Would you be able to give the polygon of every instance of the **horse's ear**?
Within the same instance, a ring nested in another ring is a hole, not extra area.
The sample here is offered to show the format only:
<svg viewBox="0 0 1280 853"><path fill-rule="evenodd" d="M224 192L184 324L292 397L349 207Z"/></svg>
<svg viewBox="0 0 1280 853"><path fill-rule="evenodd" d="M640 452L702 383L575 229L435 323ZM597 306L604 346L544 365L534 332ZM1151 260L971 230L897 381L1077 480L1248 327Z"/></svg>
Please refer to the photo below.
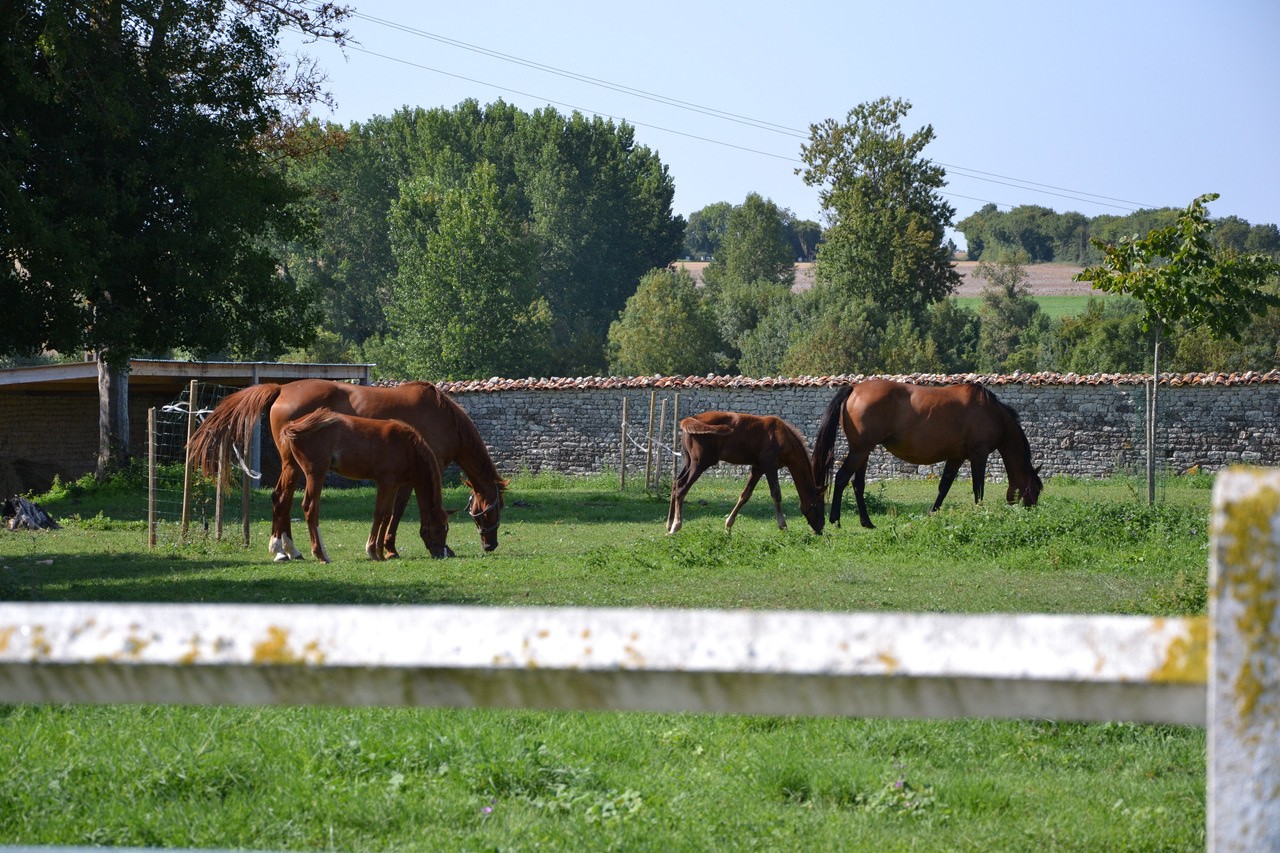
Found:
<svg viewBox="0 0 1280 853"><path fill-rule="evenodd" d="M463 485L470 489L475 490L471 482L464 477L462 480Z"/></svg>

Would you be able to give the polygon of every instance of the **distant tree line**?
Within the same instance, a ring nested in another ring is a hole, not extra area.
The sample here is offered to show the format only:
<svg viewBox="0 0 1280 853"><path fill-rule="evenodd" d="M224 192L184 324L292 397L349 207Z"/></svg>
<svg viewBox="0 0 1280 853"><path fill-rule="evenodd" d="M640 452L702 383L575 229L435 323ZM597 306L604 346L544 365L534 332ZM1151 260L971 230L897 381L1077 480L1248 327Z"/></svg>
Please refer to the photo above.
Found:
<svg viewBox="0 0 1280 853"><path fill-rule="evenodd" d="M1077 212L1058 213L1048 208L1035 205L1023 205L1001 212L995 204L988 204L958 222L956 228L964 234L970 260L994 257L1004 253L1019 252L1031 263L1054 262L1085 266L1099 263L1103 256L1095 241L1105 245L1114 245L1124 238L1169 227L1181 212L1174 208L1144 209L1123 216L1102 215L1091 218ZM1213 242L1220 248L1239 253L1259 253L1280 259L1280 229L1274 224L1251 224L1235 215L1214 220Z"/></svg>

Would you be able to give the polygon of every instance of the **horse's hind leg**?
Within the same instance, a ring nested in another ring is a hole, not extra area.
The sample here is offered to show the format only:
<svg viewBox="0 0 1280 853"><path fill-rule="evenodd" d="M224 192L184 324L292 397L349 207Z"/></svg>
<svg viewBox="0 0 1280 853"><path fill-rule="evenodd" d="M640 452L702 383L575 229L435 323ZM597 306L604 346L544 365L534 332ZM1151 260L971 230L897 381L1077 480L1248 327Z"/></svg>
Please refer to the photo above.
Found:
<svg viewBox="0 0 1280 853"><path fill-rule="evenodd" d="M938 493L937 497L931 509L931 512L937 512L942 505L944 500L958 473L961 464L961 460L946 460L940 479ZM975 487L975 496L977 495L976 486Z"/></svg>
<svg viewBox="0 0 1280 853"><path fill-rule="evenodd" d="M727 518L725 524L726 531L730 531L738 513L749 499L762 473L761 469L753 466L746 485L735 506Z"/></svg>
<svg viewBox="0 0 1280 853"><path fill-rule="evenodd" d="M831 506L829 517L829 521L839 527L841 514L843 493L849 482L857 462L856 457L852 454L847 456L834 476Z"/></svg>
<svg viewBox="0 0 1280 853"><path fill-rule="evenodd" d="M303 508L312 545L312 552L316 559L325 563L331 562L324 545L319 528L319 502L324 476L321 472L313 472L313 476L308 477L307 485L304 493Z"/></svg>
<svg viewBox="0 0 1280 853"><path fill-rule="evenodd" d="M682 511L684 499L694 483L707 467L699 462L693 462L686 445L686 464L673 484L671 502L669 510L667 534L672 535L682 528Z"/></svg>
<svg viewBox="0 0 1280 853"><path fill-rule="evenodd" d="M865 500L865 493L866 471L869 454L858 454L858 461L853 479L855 495L861 526L867 529L874 529L874 525L870 519Z"/></svg>
<svg viewBox="0 0 1280 853"><path fill-rule="evenodd" d="M281 472L272 493L272 533L269 543L269 551L277 562L293 559L302 559L303 555L295 545L291 535L291 523L290 518L293 498L299 471L289 451L285 450L281 456Z"/></svg>

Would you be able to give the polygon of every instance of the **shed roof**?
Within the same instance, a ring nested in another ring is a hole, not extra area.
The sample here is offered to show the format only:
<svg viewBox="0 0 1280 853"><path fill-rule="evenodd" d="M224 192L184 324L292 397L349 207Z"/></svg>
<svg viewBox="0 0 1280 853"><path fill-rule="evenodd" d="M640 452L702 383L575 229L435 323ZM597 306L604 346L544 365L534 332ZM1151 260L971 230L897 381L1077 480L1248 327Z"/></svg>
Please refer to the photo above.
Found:
<svg viewBox="0 0 1280 853"><path fill-rule="evenodd" d="M369 383L371 364L337 364L258 362L211 362L147 359L130 359L129 387L152 390L178 392L192 380L231 386L245 386L267 381L285 382L305 378L318 378ZM67 363L0 369L0 394L36 392L97 392L98 366L96 360Z"/></svg>

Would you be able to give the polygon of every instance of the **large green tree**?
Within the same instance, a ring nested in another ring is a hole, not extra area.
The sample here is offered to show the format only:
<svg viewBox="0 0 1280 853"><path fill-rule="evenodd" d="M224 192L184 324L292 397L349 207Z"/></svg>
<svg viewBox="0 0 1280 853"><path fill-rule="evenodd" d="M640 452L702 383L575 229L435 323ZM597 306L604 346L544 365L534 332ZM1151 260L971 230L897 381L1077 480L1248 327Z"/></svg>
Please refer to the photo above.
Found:
<svg viewBox="0 0 1280 853"><path fill-rule="evenodd" d="M954 217L954 210L939 194L945 183L945 169L923 157L924 148L935 138L930 125L909 134L899 126L911 107L906 100L885 98L856 106L841 124L832 118L810 127L810 141L802 147L804 182L820 188L820 201L831 223L818 254L816 277L817 283L838 289L849 298L869 298L885 311L923 318L929 305L953 293L961 280L951 261L953 249L945 234Z"/></svg>
<svg viewBox="0 0 1280 853"><path fill-rule="evenodd" d="M545 359L550 347L550 314L545 300L538 295L535 265L537 246L502 197L492 164L479 163L461 184L435 182L424 176L405 185L391 212L391 237L399 267L389 307L390 324L398 339L399 360L407 375L454 379L488 375L522 376Z"/></svg>
<svg viewBox="0 0 1280 853"><path fill-rule="evenodd" d="M626 302L625 308L609 330L610 369L616 374L629 375L661 374L666 375L702 374L713 370L719 342L714 317L690 275L683 270L655 269L644 275L635 293Z"/></svg>
<svg viewBox="0 0 1280 853"><path fill-rule="evenodd" d="M296 134L297 141L308 149L311 155L286 161L289 180L306 190L305 209L316 230L306 242L291 244L286 260L290 274L316 299L325 329L346 346L358 346L390 331L386 314L396 270L389 240L388 212L398 193L398 179L387 154L388 144L379 132L386 120L375 119L363 125L353 123L348 129L309 121Z"/></svg>
<svg viewBox="0 0 1280 853"><path fill-rule="evenodd" d="M691 213L686 225L683 247L686 256L694 260L711 261L719 250L733 205L727 201L713 203Z"/></svg>
<svg viewBox="0 0 1280 853"><path fill-rule="evenodd" d="M979 313L981 322L978 356L979 370L998 372L1012 372L1016 370L1034 370L1034 353L1028 353L1027 347L1034 332L1047 329L1047 319L1028 289L1024 264L1027 260L1026 252L1020 250L1003 252L993 260L979 261L974 276L985 281Z"/></svg>
<svg viewBox="0 0 1280 853"><path fill-rule="evenodd" d="M794 255L785 223L789 216L774 203L756 193L749 193L742 204L732 207L726 219L725 228L716 257L705 269L703 275L704 282L712 286L727 282L761 282L791 286L795 277Z"/></svg>
<svg viewBox="0 0 1280 853"><path fill-rule="evenodd" d="M356 150L333 149L328 166L306 170L306 184L324 220L320 245L294 264L309 276L347 294L340 304L354 310L388 305L388 283L397 279L399 259L386 242L386 215L406 187L425 177L438 189L464 185L478 164L488 164L501 206L534 243L536 288L549 309L558 342L535 371L561 375L597 373L606 367L605 346L608 329L646 270L667 265L679 256L684 220L670 212L675 184L655 153L635 143L632 127L578 114L565 116L549 108L528 113L501 101L483 107L470 99L453 108L409 109L345 129ZM380 353L394 352L398 336L393 332L378 343ZM508 367L474 364L477 375L489 376ZM348 168L357 170L356 178L342 174Z"/></svg>
<svg viewBox="0 0 1280 853"><path fill-rule="evenodd" d="M6 310L0 320L0 353L14 355L45 351L97 353L103 415L99 470L102 474L128 456L127 365L130 357L179 347L199 355L228 350L245 355L264 355L298 342L312 331L293 280L281 274L271 241L298 236L297 195L266 153L279 153L290 102L303 105L320 95L318 76L306 65L293 77L282 62L277 36L286 25L317 37L343 38L336 27L347 10L327 3L285 0L269 3L223 0L154 0L128 4L109 0L7 0L0 7L0 276Z"/></svg>
<svg viewBox="0 0 1280 853"><path fill-rule="evenodd" d="M1218 249L1210 239L1213 223L1208 219L1207 204L1220 197L1215 192L1198 196L1171 224L1151 231L1143 237L1122 238L1116 245L1095 244L1103 253L1103 264L1083 270L1076 279L1091 282L1096 289L1140 299L1146 309L1142 324L1153 333L1150 388L1147 417L1147 473L1149 502L1154 502L1154 451L1161 340L1166 329L1179 326L1184 328L1205 327L1216 337L1238 337L1248 322L1280 304L1280 296L1263 286L1280 274L1280 263L1263 254L1243 255L1228 249Z"/></svg>

